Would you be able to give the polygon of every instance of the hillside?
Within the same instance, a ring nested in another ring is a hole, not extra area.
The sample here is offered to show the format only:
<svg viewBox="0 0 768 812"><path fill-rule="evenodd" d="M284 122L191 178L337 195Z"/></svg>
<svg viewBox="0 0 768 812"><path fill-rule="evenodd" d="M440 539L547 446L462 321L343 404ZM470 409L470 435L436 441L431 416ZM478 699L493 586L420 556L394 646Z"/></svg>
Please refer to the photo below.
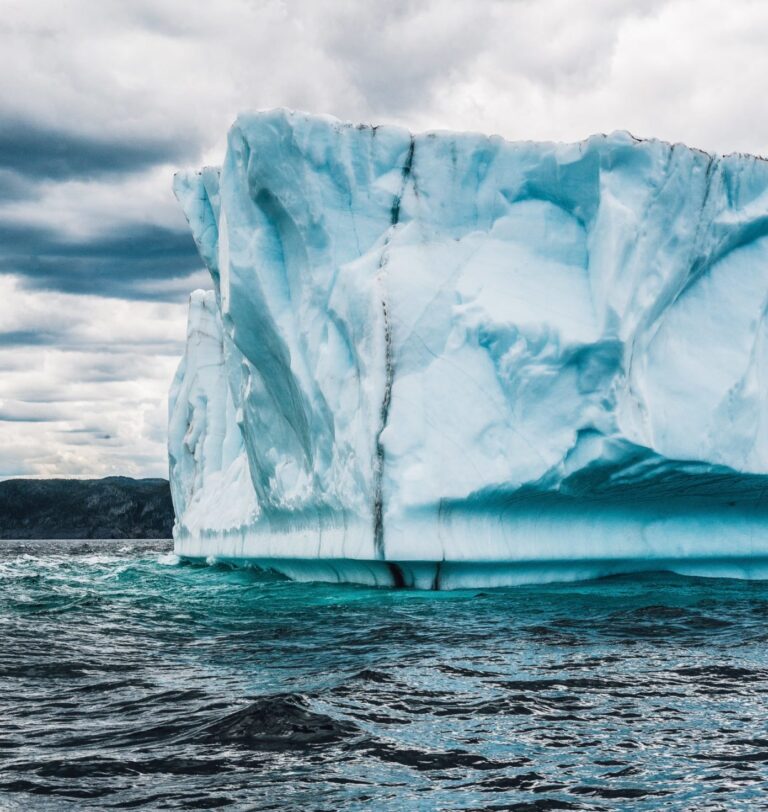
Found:
<svg viewBox="0 0 768 812"><path fill-rule="evenodd" d="M134 479L126 477L108 477L101 479L13 479L0 482L0 538L8 539L121 538L170 538L174 517L168 482L162 479Z"/></svg>

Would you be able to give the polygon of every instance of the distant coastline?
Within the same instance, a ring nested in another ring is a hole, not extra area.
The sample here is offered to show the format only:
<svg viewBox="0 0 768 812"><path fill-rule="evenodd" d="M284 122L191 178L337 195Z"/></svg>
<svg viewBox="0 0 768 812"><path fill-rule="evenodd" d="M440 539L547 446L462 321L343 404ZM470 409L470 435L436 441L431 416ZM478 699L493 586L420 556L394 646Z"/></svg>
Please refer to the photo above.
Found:
<svg viewBox="0 0 768 812"><path fill-rule="evenodd" d="M135 479L127 477L115 476L99 479L12 479L0 482L0 539L33 539L154 538L171 538L174 517L168 481L163 479Z"/></svg>

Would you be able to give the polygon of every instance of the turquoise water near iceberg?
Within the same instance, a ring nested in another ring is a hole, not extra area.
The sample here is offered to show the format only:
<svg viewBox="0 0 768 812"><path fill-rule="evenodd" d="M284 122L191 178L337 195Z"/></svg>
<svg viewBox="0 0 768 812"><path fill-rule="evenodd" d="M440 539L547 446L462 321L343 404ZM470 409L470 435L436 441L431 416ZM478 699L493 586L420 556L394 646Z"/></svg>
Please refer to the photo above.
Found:
<svg viewBox="0 0 768 812"><path fill-rule="evenodd" d="M511 810L752 810L768 807L768 583L688 578L661 573L572 584L437 593L293 583L260 571L179 563L167 542L0 542L0 810L122 809Z"/></svg>

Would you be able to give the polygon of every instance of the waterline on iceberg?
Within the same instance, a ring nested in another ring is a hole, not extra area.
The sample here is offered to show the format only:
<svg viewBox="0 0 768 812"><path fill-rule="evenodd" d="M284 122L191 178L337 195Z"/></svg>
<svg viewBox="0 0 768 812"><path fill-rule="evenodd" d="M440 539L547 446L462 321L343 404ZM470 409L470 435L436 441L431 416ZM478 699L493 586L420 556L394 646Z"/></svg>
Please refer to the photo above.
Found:
<svg viewBox="0 0 768 812"><path fill-rule="evenodd" d="M528 585L595 580L612 576L643 573L666 572L693 577L768 580L768 555L756 557L669 559L632 559L523 562L467 562L445 561L437 562L291 558L251 558L240 556L208 556L204 560L210 564L222 563L274 572L295 581L430 590L487 589ZM203 560L203 556L195 556L190 546L190 553L184 556L191 561Z"/></svg>

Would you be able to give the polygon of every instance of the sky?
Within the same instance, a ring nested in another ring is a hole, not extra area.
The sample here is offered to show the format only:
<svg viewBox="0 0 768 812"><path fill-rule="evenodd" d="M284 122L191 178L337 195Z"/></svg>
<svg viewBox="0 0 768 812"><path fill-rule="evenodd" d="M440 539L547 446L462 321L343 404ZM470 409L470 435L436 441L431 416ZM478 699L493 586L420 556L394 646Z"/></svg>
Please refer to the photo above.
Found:
<svg viewBox="0 0 768 812"><path fill-rule="evenodd" d="M240 111L284 106L358 122L401 124L413 130L450 129L482 131L516 139L571 141L619 129L723 153L738 151L768 155L768 109L764 90L768 73L768 3L758 0L405 0L218 0L214 3L159 0L0 0L0 476L166 476L167 391L184 346L187 295L195 288L210 286L170 187L174 170L222 162L227 130Z"/></svg>

